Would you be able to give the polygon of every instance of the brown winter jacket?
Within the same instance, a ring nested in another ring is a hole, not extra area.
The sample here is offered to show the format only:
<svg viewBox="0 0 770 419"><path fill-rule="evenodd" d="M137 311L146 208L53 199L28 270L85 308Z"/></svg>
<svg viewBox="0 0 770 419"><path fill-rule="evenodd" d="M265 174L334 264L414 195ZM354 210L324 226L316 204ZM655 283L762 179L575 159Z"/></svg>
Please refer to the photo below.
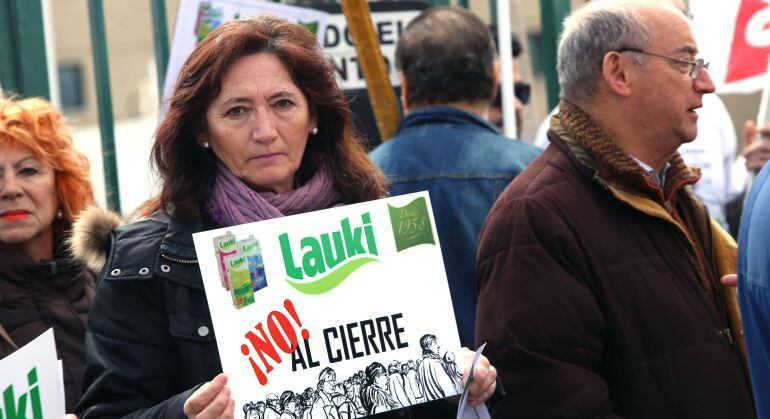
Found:
<svg viewBox="0 0 770 419"><path fill-rule="evenodd" d="M741 339L739 323L733 290L725 291L718 281L721 274L735 272L735 243L711 221L705 208L685 186L698 181L699 171L685 167L678 154L671 160L664 190L574 105L562 102L559 117L552 120L551 144L503 193L491 211L481 235L478 259L477 343L488 342L486 354L497 369L509 395L495 415L502 418L712 418L733 419L754 417L750 388L734 338Z"/></svg>
<svg viewBox="0 0 770 419"><path fill-rule="evenodd" d="M95 275L82 265L73 262L65 258L58 258L52 261L35 262L27 258L0 250L0 324L8 336L0 336L0 359L12 353L18 347L22 347L47 330L53 327L58 358L63 361L63 372L66 406L67 412L72 412L82 393L82 384L85 359L85 334L89 309L95 292Z"/></svg>

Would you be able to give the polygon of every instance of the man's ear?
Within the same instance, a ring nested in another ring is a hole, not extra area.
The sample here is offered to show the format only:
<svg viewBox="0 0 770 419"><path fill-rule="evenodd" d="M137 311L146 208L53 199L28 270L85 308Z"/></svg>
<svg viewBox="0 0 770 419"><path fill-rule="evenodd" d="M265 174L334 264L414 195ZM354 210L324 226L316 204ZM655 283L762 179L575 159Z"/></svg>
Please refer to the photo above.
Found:
<svg viewBox="0 0 770 419"><path fill-rule="evenodd" d="M408 94L407 95L408 89L407 80L402 70L398 72L401 85L400 88L400 96L403 113L407 114L409 109L407 100Z"/></svg>
<svg viewBox="0 0 770 419"><path fill-rule="evenodd" d="M499 56L495 58L493 65L493 87L492 94L490 100L492 100L496 97L498 92L500 88L501 78L501 69Z"/></svg>
<svg viewBox="0 0 770 419"><path fill-rule="evenodd" d="M602 64L602 72L603 78L609 89L616 94L623 97L627 97L631 95L630 77L629 79L632 63L626 60L622 53L615 51L609 51L604 57Z"/></svg>

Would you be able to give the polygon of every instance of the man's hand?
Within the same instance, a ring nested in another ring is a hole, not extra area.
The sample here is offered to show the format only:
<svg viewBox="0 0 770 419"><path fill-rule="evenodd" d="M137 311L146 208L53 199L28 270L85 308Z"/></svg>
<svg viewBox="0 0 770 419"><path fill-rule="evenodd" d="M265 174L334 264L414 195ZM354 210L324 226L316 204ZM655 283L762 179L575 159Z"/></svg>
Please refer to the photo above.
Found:
<svg viewBox="0 0 770 419"><path fill-rule="evenodd" d="M745 148L741 151L741 155L746 159L746 167L747 171L756 173L760 171L765 164L770 158L770 125L766 125L758 129L754 121L749 120L745 122L744 131ZM763 141L756 140L758 134L763 137Z"/></svg>
<svg viewBox="0 0 770 419"><path fill-rule="evenodd" d="M730 274L726 275L721 278L721 282L723 286L732 287L737 287L737 274Z"/></svg>
<svg viewBox="0 0 770 419"><path fill-rule="evenodd" d="M490 364L488 359L482 355L479 359L475 370L473 379L470 385L468 402L470 406L475 406L484 402L490 398L495 391L497 374L496 369ZM460 352L460 363L463 367L463 373L461 383L464 386L469 375L475 353L467 348L462 348Z"/></svg>
<svg viewBox="0 0 770 419"><path fill-rule="evenodd" d="M183 411L188 418L195 419L212 419L216 418L231 419L234 417L234 400L231 396L231 390L226 385L228 377L224 374L220 374L211 381L206 383L197 390L188 398L183 407Z"/></svg>

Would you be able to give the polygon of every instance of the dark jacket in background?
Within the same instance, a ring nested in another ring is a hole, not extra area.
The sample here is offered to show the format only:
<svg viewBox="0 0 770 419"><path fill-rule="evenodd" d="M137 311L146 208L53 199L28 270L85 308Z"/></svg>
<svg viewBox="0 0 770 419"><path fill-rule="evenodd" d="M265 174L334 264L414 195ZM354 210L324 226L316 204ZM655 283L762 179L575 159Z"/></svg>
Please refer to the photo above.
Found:
<svg viewBox="0 0 770 419"><path fill-rule="evenodd" d="M72 412L81 395L84 364L84 340L89 309L94 293L95 276L83 266L65 258L57 258L51 261L37 262L18 254L0 250L0 323L17 347L22 347L36 338L50 328L53 328L58 358L62 360L66 407L66 412ZM0 359L10 355L15 349L6 341L0 338Z"/></svg>
<svg viewBox="0 0 770 419"><path fill-rule="evenodd" d="M751 392L733 336L741 335L735 320L734 289L726 296L718 277L735 269L735 243L708 216L706 209L685 186L698 180L699 173L685 166L678 154L672 159L663 190L576 107L562 102L560 124L552 125L551 144L504 192L491 211L480 241L478 272L479 298L477 324L477 342L488 342L487 355L498 370L508 394L497 413L500 418L571 418L620 417L658 419L729 419L754 417Z"/></svg>
<svg viewBox="0 0 770 419"><path fill-rule="evenodd" d="M389 191L392 196L425 190L429 191L456 319L462 346L474 348L474 322L476 310L475 263L479 232L492 204L509 183L540 153L540 149L529 144L501 136L496 127L472 113L449 106L435 106L410 112L402 121L397 136L372 151L371 158L385 173L390 183Z"/></svg>

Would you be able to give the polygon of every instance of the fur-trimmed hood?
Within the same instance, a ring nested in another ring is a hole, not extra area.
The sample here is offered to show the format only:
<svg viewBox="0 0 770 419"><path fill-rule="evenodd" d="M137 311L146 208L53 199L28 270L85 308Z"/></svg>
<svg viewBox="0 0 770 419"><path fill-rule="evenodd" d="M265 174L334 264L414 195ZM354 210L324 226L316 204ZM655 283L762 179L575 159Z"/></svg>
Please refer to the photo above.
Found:
<svg viewBox="0 0 770 419"><path fill-rule="evenodd" d="M109 247L109 238L112 230L126 223L118 214L97 206L91 206L82 212L72 226L72 233L67 241L67 245L74 259L84 264L94 272L99 272L106 261Z"/></svg>

